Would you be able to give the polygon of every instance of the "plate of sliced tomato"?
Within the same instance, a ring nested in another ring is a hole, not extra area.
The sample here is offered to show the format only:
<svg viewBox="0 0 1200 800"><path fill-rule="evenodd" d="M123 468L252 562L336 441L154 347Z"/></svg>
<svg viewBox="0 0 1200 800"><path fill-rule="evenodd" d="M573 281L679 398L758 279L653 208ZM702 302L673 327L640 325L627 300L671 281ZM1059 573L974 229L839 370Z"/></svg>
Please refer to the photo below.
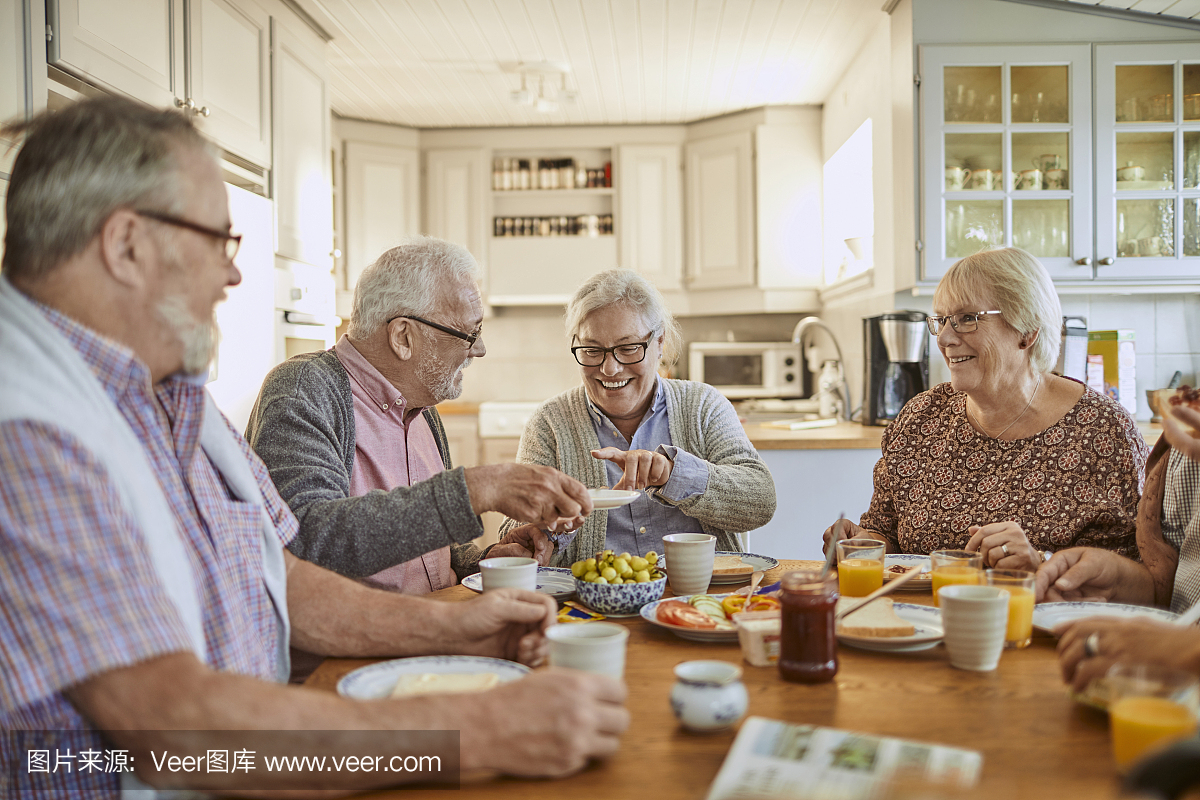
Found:
<svg viewBox="0 0 1200 800"><path fill-rule="evenodd" d="M745 595L727 594L706 595L718 604L726 614L726 619L721 621L691 603L698 595L663 599L643 606L640 613L643 619L659 627L667 629L684 639L705 642L737 642L737 632L728 618L732 608L734 613L745 610L770 610L780 608L778 599L771 597L756 597L748 607Z"/></svg>

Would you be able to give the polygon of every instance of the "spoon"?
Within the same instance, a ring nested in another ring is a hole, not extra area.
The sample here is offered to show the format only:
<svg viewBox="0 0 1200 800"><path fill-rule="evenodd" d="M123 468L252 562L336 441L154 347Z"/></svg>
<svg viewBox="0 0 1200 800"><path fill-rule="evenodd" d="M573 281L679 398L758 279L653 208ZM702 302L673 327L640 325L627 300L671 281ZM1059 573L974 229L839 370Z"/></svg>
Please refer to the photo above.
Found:
<svg viewBox="0 0 1200 800"><path fill-rule="evenodd" d="M858 604L846 607L835 615L835 620L841 619L849 614L859 610L874 601L894 591L908 581L916 577L921 572L917 567L909 570L903 575L892 580L865 597Z"/></svg>
<svg viewBox="0 0 1200 800"><path fill-rule="evenodd" d="M746 602L748 605L756 592L765 575L765 572L761 570L755 570L752 575Z"/></svg>

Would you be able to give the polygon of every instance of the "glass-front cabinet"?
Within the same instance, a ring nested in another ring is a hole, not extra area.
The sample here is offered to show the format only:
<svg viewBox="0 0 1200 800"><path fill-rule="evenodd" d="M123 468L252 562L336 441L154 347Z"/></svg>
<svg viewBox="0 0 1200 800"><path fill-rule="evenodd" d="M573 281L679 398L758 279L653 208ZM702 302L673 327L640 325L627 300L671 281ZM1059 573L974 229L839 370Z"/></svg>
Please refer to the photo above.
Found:
<svg viewBox="0 0 1200 800"><path fill-rule="evenodd" d="M1200 44L1156 45L1096 45L1096 161L1097 277L1101 279L1154 279L1194 277L1200 273Z"/></svg>
<svg viewBox="0 0 1200 800"><path fill-rule="evenodd" d="M920 98L923 218L923 279L936 281L954 261L985 247L1013 245L1037 255L1058 282L1105 280L1167 280L1200 276L1200 44L922 47Z"/></svg>
<svg viewBox="0 0 1200 800"><path fill-rule="evenodd" d="M1075 262L1090 255L1092 245L1091 120L1090 45L1043 47L927 47L922 49L921 88L924 278L937 280L952 263L985 247L1018 246L1038 256L1056 279L1091 279L1090 259L1080 265Z"/></svg>

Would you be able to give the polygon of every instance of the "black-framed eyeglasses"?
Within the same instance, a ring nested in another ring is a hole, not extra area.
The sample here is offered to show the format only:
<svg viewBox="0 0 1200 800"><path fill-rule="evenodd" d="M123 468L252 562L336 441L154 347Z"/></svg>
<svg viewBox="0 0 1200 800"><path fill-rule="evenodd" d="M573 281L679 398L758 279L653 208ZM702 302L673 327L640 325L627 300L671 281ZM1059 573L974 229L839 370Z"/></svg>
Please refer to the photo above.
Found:
<svg viewBox="0 0 1200 800"><path fill-rule="evenodd" d="M467 343L468 348L473 347L474 343L482 336L482 325L471 333L466 333L458 330L417 316L409 315L398 315L386 321L389 323L399 318L409 319L420 322L431 327L460 339Z"/></svg>
<svg viewBox="0 0 1200 800"><path fill-rule="evenodd" d="M966 312L950 315L936 316L932 315L927 317L927 325L932 335L938 336L948 320L955 332L964 333L976 330L980 319L988 315L995 315L1003 313L997 310Z"/></svg>
<svg viewBox="0 0 1200 800"><path fill-rule="evenodd" d="M608 354L612 354L617 363L624 365L631 365L644 361L649 344L654 340L652 332L651 338L644 342L619 345L607 348L590 346L575 346L570 349L577 362L582 366L595 367L603 364Z"/></svg>
<svg viewBox="0 0 1200 800"><path fill-rule="evenodd" d="M186 229L222 240L225 258L232 261L240 249L242 234L233 234L204 226L184 219L160 212L147 210L134 210L137 215Z"/></svg>

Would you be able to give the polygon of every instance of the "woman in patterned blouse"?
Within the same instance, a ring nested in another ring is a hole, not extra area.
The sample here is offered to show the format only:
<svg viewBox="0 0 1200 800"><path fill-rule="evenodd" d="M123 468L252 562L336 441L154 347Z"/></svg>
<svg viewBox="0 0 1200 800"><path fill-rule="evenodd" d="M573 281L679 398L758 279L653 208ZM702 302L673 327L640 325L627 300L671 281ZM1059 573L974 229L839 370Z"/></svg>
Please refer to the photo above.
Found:
<svg viewBox="0 0 1200 800"><path fill-rule="evenodd" d="M926 554L939 549L979 550L988 567L1034 569L1052 552L1072 546L1095 546L1136 557L1135 521L1148 449L1129 413L1121 405L1075 381L1052 374L1060 344L1061 306L1048 273L1033 256L1016 247L980 252L954 264L938 285L929 324L952 378L909 401L884 433L881 458L874 468L874 496L859 526L843 519L825 531L825 541L865 536L887 542L887 551Z"/></svg>

